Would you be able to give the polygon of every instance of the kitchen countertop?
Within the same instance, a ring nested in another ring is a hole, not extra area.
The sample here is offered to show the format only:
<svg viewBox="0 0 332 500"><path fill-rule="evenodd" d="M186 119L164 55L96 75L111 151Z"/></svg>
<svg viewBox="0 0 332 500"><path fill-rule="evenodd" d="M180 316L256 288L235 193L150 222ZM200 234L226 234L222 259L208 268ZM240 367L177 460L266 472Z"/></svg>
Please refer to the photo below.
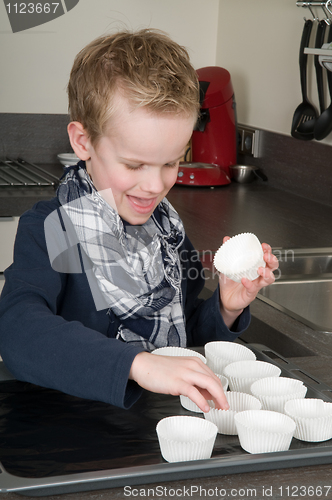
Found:
<svg viewBox="0 0 332 500"><path fill-rule="evenodd" d="M332 208L283 191L278 190L261 181L246 185L232 184L226 187L211 189L206 188L198 189L175 186L168 197L170 201L180 213L189 237L196 249L208 255L217 250L221 244L224 236L231 236L243 232L253 232L263 242L269 243L274 249L283 248L289 249L302 248L331 247L332 241L330 227L332 220ZM252 314L267 324L277 329L320 356L332 356L332 334L317 332L280 312L257 299L251 306ZM217 277L207 270L206 287L211 290L215 289ZM332 385L332 376L329 381Z"/></svg>
<svg viewBox="0 0 332 500"><path fill-rule="evenodd" d="M241 232L252 232L275 248L331 247L331 234L332 208L271 187L268 183L258 181L247 185L233 184L214 189L174 186L168 197L182 218L189 237L197 250L208 252L217 251L225 235L231 236ZM313 498L324 497L328 486L332 486L332 465L315 466L256 472L217 477L176 481L161 483L168 489L164 496L157 498L169 498L172 494L169 489L197 487L208 490L225 489L229 497L236 498L267 497L275 499L292 497ZM243 336L243 341L254 342L261 329L266 330L268 346L284 356L283 347L287 342L294 346L290 351L290 359L303 370L332 387L332 335L315 331L257 299L251 306L253 321L248 331ZM19 215L36 201L40 197L13 193L0 195L0 215ZM48 499L77 500L125 499L124 488L115 488L106 490L50 496ZM208 269L206 286L210 290L214 289L217 279ZM147 491L158 484L138 486L137 496L148 496ZM305 488L322 488L322 495L304 495ZM21 496L11 493L1 494L5 500L18 500ZM205 493L192 493L191 498L203 498ZM281 496L280 485L284 488ZM46 197L53 196L51 191ZM217 495L211 498L221 498Z"/></svg>

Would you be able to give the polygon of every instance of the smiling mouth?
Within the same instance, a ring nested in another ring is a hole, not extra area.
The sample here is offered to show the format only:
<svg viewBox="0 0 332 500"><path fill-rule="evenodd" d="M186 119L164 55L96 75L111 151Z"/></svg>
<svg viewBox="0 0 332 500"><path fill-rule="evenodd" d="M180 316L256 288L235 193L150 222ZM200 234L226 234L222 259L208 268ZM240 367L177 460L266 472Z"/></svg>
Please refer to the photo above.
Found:
<svg viewBox="0 0 332 500"><path fill-rule="evenodd" d="M140 213L147 213L153 210L157 198L149 199L141 198L128 195L128 198L131 204L136 211Z"/></svg>

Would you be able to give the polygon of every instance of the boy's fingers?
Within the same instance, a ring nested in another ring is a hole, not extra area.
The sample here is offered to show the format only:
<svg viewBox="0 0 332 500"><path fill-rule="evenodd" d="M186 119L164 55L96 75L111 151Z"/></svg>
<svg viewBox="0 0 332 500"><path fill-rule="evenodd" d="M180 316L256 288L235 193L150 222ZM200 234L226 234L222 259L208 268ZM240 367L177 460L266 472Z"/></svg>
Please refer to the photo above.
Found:
<svg viewBox="0 0 332 500"><path fill-rule="evenodd" d="M213 400L218 408L227 409L229 406L220 380L205 363L196 356L182 357L157 356L150 353L142 352L137 355L133 362L130 377L144 388L153 392L158 392L167 394L188 396L204 412L208 412L210 408L207 400Z"/></svg>
<svg viewBox="0 0 332 500"><path fill-rule="evenodd" d="M229 409L229 404L226 397L224 391L223 394L222 399L214 397L212 394L203 390L202 390L199 392L201 392L207 401L213 401L216 409L220 409L225 410Z"/></svg>
<svg viewBox="0 0 332 500"><path fill-rule="evenodd" d="M208 385L203 385L197 386L198 391L203 395L206 401L213 400L217 409L222 409L226 410L230 408L226 397L220 380L217 376L211 369L204 365L206 367L208 378ZM210 408L208 404L204 406L206 408L205 412L209 411ZM211 378L214 379L211 384Z"/></svg>
<svg viewBox="0 0 332 500"><path fill-rule="evenodd" d="M224 393L222 385L217 376L216 379L207 376L194 377L192 384L186 384L182 387L181 394L188 397L199 406L202 411L208 412L210 408L207 402L208 400L212 400L215 402L216 408L220 408L226 410L230 407Z"/></svg>
<svg viewBox="0 0 332 500"><path fill-rule="evenodd" d="M183 394L186 396L192 401L205 413L207 413L210 409L209 405L206 398L203 395L199 389L194 386L189 386L187 394Z"/></svg>
<svg viewBox="0 0 332 500"><path fill-rule="evenodd" d="M279 267L279 262L276 256L271 253L267 252L268 253L264 253L264 259L266 263L269 267L270 269L275 270Z"/></svg>
<svg viewBox="0 0 332 500"><path fill-rule="evenodd" d="M261 267L258 271L260 275L267 283L268 284L272 284L275 280L275 276L273 272L270 268L264 267L266 268Z"/></svg>
<svg viewBox="0 0 332 500"><path fill-rule="evenodd" d="M262 243L262 247L264 252L272 252L272 248L269 244L265 243Z"/></svg>

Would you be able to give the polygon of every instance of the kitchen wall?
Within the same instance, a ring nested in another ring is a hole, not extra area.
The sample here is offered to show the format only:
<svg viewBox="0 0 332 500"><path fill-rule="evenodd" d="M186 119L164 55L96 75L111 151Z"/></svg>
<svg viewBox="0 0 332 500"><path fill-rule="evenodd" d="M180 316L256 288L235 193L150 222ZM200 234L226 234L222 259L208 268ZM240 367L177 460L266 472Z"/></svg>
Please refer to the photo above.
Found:
<svg viewBox="0 0 332 500"><path fill-rule="evenodd" d="M311 17L308 9L297 7L296 0L123 0L99 0L95 2L80 0L76 6L64 15L46 24L24 31L12 34L4 3L0 3L0 52L1 74L0 113L63 114L67 113L66 85L74 57L81 48L97 36L123 28L155 27L166 31L178 42L188 48L193 63L196 68L216 64L227 68L231 73L237 104L238 122L289 137L293 113L296 107L301 101L298 61L298 55L304 16ZM309 96L317 105L314 72L311 70ZM332 135L321 143L332 145ZM4 134L0 134L0 142L4 140ZM321 145L313 141L313 148Z"/></svg>
<svg viewBox="0 0 332 500"><path fill-rule="evenodd" d="M236 96L239 122L272 131L289 135L294 110L301 101L298 61L298 55L304 16L311 17L308 9L297 7L296 0L124 0L100 0L96 3L88 0L80 0L74 8L64 15L50 22L28 30L12 34L4 3L0 3L0 57L2 73L0 99L0 113L50 113L59 114L67 112L66 86L71 66L75 55L84 45L97 36L122 28L156 27L166 31L177 41L188 48L195 68L217 64L228 69L231 73ZM317 103L314 74L311 70L309 96ZM332 138L323 141L332 145ZM322 10L317 8L315 12L320 15Z"/></svg>
<svg viewBox="0 0 332 500"><path fill-rule="evenodd" d="M312 18L308 8L296 7L296 0L220 0L216 64L226 68L230 71L237 101L238 119L240 123L271 131L289 135L294 111L302 100L299 73L299 49L305 17ZM313 55L308 57L308 92L310 99L319 109L313 65ZM315 16L324 17L322 9L314 7ZM310 44L314 43L316 23L315 23ZM332 144L332 136L321 142ZM329 96L326 103L330 104Z"/></svg>
<svg viewBox="0 0 332 500"><path fill-rule="evenodd" d="M215 65L216 55L219 0L120 0L100 0L96 2L89 0L80 0L76 6L64 15L48 23L13 34L8 20L4 3L0 1L0 52L1 74L0 113L67 113L66 85L74 58L80 49L96 37L125 28L133 29L151 27L161 29L167 32L179 43L188 47L194 66Z"/></svg>
<svg viewBox="0 0 332 500"><path fill-rule="evenodd" d="M304 17L311 18L310 11L306 8L297 6L295 0L220 0L218 30L216 64L225 67L230 71L235 92L238 119L239 123L252 126L261 129L259 158L240 157L238 162L256 165L263 169L268 178L270 185L327 205L332 205L332 134L322 141L302 141L294 139L290 136L292 120L295 109L302 101L299 72L299 50L304 22ZM308 96L318 110L318 101L313 56L308 56ZM314 45L316 26L315 22L309 46ZM323 11L319 8L314 8L314 14L323 18ZM327 95L326 102L330 105L330 99Z"/></svg>

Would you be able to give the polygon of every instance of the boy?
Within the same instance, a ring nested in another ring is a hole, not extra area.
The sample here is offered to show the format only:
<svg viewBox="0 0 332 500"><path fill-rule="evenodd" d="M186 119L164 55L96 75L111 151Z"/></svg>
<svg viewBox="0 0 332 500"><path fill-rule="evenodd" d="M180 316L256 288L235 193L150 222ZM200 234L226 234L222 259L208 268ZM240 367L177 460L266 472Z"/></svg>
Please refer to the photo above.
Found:
<svg viewBox="0 0 332 500"><path fill-rule="evenodd" d="M179 161L189 140L199 112L199 88L196 74L189 61L187 52L162 33L151 30L142 30L136 33L125 32L97 39L80 52L74 62L68 86L70 121L68 132L72 148L81 161L68 171L53 200L39 203L21 217L15 244L14 262L6 272L6 280L0 304L0 351L6 365L17 378L79 396L129 408L139 397L143 388L155 392L189 396L204 412L210 410L206 400L213 399L220 408L228 407L219 379L197 357L179 358L152 355L152 349L168 345L185 346L202 345L211 340L233 340L250 324L248 306L261 287L272 283L277 261L268 245L264 245L266 268L259 268L260 277L252 283L244 279L241 284L222 279L212 298L205 302L196 299L204 284L199 271L195 280L186 278L188 270L194 267L201 271L200 264L189 257L193 250L178 215L165 197L176 181ZM66 248L65 238L72 240Z"/></svg>

